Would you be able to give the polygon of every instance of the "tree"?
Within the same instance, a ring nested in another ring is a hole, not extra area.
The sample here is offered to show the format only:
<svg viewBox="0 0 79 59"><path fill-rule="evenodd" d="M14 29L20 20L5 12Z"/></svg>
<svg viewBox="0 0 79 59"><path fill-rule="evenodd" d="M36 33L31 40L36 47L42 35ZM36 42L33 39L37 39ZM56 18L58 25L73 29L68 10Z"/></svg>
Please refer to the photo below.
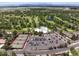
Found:
<svg viewBox="0 0 79 59"><path fill-rule="evenodd" d="M13 37L17 37L16 36L18 32L16 31L17 30L13 31Z"/></svg>
<svg viewBox="0 0 79 59"><path fill-rule="evenodd" d="M4 34L0 33L0 37L3 37L3 35Z"/></svg>
<svg viewBox="0 0 79 59"><path fill-rule="evenodd" d="M6 44L1 48L7 50L11 50L12 48L13 47L7 44Z"/></svg>
<svg viewBox="0 0 79 59"><path fill-rule="evenodd" d="M44 32L39 32L39 36L41 36L43 33Z"/></svg>
<svg viewBox="0 0 79 59"><path fill-rule="evenodd" d="M71 38L73 40L77 40L77 37L74 33Z"/></svg>
<svg viewBox="0 0 79 59"><path fill-rule="evenodd" d="M70 50L73 56L78 56L79 55L77 51L76 52L75 48L71 47Z"/></svg>
<svg viewBox="0 0 79 59"><path fill-rule="evenodd" d="M62 54L65 56L69 56L69 52L66 52Z"/></svg>
<svg viewBox="0 0 79 59"><path fill-rule="evenodd" d="M16 56L16 53L12 51L12 56Z"/></svg>
<svg viewBox="0 0 79 59"><path fill-rule="evenodd" d="M71 44L71 41L69 40L66 42L69 44Z"/></svg>
<svg viewBox="0 0 79 59"><path fill-rule="evenodd" d="M60 30L60 35L62 35L63 37L64 33L63 35L63 30Z"/></svg>
<svg viewBox="0 0 79 59"><path fill-rule="evenodd" d="M0 56L7 56L7 52L5 51L0 51Z"/></svg>

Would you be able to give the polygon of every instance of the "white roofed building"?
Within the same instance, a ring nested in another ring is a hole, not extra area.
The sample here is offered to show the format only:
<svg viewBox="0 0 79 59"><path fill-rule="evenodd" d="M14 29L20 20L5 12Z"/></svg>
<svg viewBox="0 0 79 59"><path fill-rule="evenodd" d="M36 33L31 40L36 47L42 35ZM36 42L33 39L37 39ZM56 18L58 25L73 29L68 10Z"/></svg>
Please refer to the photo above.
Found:
<svg viewBox="0 0 79 59"><path fill-rule="evenodd" d="M42 26L39 28L35 28L35 31L40 32L47 33L51 31L46 27Z"/></svg>

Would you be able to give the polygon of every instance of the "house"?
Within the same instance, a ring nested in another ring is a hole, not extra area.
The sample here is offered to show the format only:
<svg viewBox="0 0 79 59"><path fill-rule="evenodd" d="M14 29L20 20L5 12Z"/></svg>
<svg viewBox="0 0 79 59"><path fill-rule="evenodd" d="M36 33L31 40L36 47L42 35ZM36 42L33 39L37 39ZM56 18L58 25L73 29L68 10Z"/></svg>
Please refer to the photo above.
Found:
<svg viewBox="0 0 79 59"><path fill-rule="evenodd" d="M4 46L5 42L5 40L1 38L0 41L0 48Z"/></svg>

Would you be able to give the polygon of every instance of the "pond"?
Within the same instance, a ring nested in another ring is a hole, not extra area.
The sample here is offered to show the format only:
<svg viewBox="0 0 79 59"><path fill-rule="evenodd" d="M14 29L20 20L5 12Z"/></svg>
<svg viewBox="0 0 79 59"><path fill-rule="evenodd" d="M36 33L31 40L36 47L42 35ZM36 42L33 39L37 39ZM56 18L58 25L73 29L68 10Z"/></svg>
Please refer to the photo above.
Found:
<svg viewBox="0 0 79 59"><path fill-rule="evenodd" d="M52 20L52 17L50 16L48 16L48 20Z"/></svg>

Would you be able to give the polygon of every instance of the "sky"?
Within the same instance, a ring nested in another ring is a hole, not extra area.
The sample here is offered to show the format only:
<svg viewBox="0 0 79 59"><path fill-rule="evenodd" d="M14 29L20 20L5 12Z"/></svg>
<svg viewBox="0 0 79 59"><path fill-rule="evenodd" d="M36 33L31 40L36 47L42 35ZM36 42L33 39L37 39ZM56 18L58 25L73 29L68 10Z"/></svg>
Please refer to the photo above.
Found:
<svg viewBox="0 0 79 59"><path fill-rule="evenodd" d="M0 2L79 2L79 0L0 0Z"/></svg>
<svg viewBox="0 0 79 59"><path fill-rule="evenodd" d="M33 5L31 4L37 5L38 4L42 5L45 4L58 5L68 5L79 6L79 2L0 2L0 6L12 6L13 5L14 6L24 4L30 4Z"/></svg>
<svg viewBox="0 0 79 59"><path fill-rule="evenodd" d="M4 6L13 5L26 4L30 3L31 4L37 4L41 3L44 4L42 3L46 4L44 3L49 4L67 4L65 5L69 4L73 5L71 4L78 5L79 5L79 0L0 0L0 6ZM37 3L34 3L35 2Z"/></svg>

